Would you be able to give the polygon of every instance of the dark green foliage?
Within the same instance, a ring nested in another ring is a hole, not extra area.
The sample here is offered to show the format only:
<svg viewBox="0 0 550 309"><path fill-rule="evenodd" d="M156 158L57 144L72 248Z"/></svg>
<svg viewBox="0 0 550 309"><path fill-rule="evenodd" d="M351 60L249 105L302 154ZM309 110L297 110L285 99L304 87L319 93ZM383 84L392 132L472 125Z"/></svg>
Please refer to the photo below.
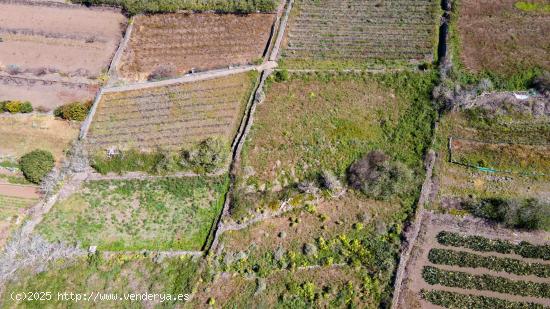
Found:
<svg viewBox="0 0 550 309"><path fill-rule="evenodd" d="M280 82L287 81L289 78L289 74L287 70L285 69L277 71L276 71L274 75L274 78L276 82Z"/></svg>
<svg viewBox="0 0 550 309"><path fill-rule="evenodd" d="M33 111L33 108L31 103L27 101L23 102L19 101L2 101L4 102L0 102L0 112L19 113L29 113Z"/></svg>
<svg viewBox="0 0 550 309"><path fill-rule="evenodd" d="M98 0L72 0L73 3L78 3L86 5L105 5L122 7L125 11L132 15L143 13L157 13L174 12L180 10L187 10L204 11L213 10L219 12L250 13L258 11L263 12L271 12L275 10L276 5L274 0L184 0Z"/></svg>
<svg viewBox="0 0 550 309"><path fill-rule="evenodd" d="M520 275L534 275L540 277L546 278L550 277L550 265L546 264L524 262L524 261L509 258L505 258L493 256L483 256L467 252L463 252L445 249L440 249L434 248L430 250L428 257L429 261L435 264L452 265L461 267L480 268L486 268L495 271L500 271Z"/></svg>
<svg viewBox="0 0 550 309"><path fill-rule="evenodd" d="M208 172L212 172L219 168L223 167L224 163L226 163L228 156L228 148L222 140L218 138L209 138L188 150L182 151L182 158L180 164L183 166L187 166L199 173Z"/></svg>
<svg viewBox="0 0 550 309"><path fill-rule="evenodd" d="M433 290L429 291L423 290L421 292L423 298L433 304L445 307L446 308L453 308L468 309L472 308L479 309L493 309L497 308L504 309L546 309L543 305L533 303L515 302L505 300L497 298L482 296L469 295L437 290Z"/></svg>
<svg viewBox="0 0 550 309"><path fill-rule="evenodd" d="M92 101L89 101L84 103L80 102L73 102L59 107L54 110L54 116L62 118L68 120L81 121L85 120L92 105Z"/></svg>
<svg viewBox="0 0 550 309"><path fill-rule="evenodd" d="M541 75L534 79L533 86L541 93L548 95L550 94L550 72L545 71L545 72L541 74Z"/></svg>
<svg viewBox="0 0 550 309"><path fill-rule="evenodd" d="M400 196L406 194L411 190L413 183L413 173L402 163L393 161L381 151L373 151L351 165L349 169L348 178L351 186L358 190L360 190L368 196L377 199L387 200L396 195Z"/></svg>
<svg viewBox="0 0 550 309"><path fill-rule="evenodd" d="M550 298L550 284L511 280L506 278L488 275L474 275L462 272L450 271L446 271L430 266L424 266L422 275L427 284L434 285L438 284L449 287L457 287L466 289L483 290L487 290L501 293L508 294L546 298Z"/></svg>
<svg viewBox="0 0 550 309"><path fill-rule="evenodd" d="M442 231L436 237L438 242L443 245L457 247L463 247L482 252L496 252L506 254L514 253L526 258L533 258L537 259L550 260L550 245L535 245L525 242L521 242L518 244L514 244L508 241L496 239L497 240L490 239L480 236L465 236L452 232Z"/></svg>
<svg viewBox="0 0 550 309"><path fill-rule="evenodd" d="M40 183L43 178L54 168L55 162L53 155L49 151L43 150L35 150L22 156L19 163L21 171L22 171L26 179L36 184Z"/></svg>
<svg viewBox="0 0 550 309"><path fill-rule="evenodd" d="M136 172L140 171L155 174L160 171L164 171L165 163L165 157L163 153L159 152L146 153L133 149L127 151L121 152L115 155L108 157L102 154L96 154L92 159L92 167L102 174L106 174L112 172L120 174L124 172Z"/></svg>
<svg viewBox="0 0 550 309"><path fill-rule="evenodd" d="M503 223L508 227L519 228L523 228L531 230L548 228L547 220L550 216L550 204L532 198L523 200L508 200L497 198L490 198L486 199L476 200L464 203L463 207L477 216Z"/></svg>

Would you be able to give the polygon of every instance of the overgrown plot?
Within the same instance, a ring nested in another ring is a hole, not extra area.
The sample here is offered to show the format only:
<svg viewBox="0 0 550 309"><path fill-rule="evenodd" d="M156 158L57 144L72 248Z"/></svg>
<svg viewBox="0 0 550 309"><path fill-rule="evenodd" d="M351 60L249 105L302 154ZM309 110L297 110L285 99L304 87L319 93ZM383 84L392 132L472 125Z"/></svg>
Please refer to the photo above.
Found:
<svg viewBox="0 0 550 309"><path fill-rule="evenodd" d="M406 65L432 62L437 35L438 2L430 0L403 1L311 0L297 0L295 4L289 23L286 39L286 47L284 51L284 63L291 67L309 68L314 67L374 67L385 64L396 65Z"/></svg>
<svg viewBox="0 0 550 309"><path fill-rule="evenodd" d="M247 14L243 15L204 13L176 13L172 14L149 15L136 17L131 38L124 54L120 67L121 77L137 80L168 77L184 74L194 70L204 70L220 68L226 68L231 65L237 65L250 64L261 60L268 43L274 20L275 14Z"/></svg>
<svg viewBox="0 0 550 309"><path fill-rule="evenodd" d="M79 243L83 246L97 245L99 249L110 250L137 250L141 249L160 250L201 250L222 207L227 186L227 181L225 177L207 179L194 178L166 178L155 180L101 181L88 182L81 191L56 204L37 228L38 232L51 241Z"/></svg>
<svg viewBox="0 0 550 309"><path fill-rule="evenodd" d="M180 150L183 145L187 146L210 137L220 137L229 145L233 139L242 117L256 78L256 73L243 73L220 78L153 88L147 88L136 90L120 92L110 92L105 94L100 101L87 138L92 150L103 150L113 148L124 150L135 148L141 150L156 150L160 148L171 150Z"/></svg>

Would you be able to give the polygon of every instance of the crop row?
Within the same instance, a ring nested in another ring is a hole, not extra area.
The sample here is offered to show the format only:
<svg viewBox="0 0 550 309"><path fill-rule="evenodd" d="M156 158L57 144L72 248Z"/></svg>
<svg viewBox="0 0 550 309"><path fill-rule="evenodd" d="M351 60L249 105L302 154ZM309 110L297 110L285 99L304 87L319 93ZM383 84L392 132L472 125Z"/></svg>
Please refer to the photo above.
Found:
<svg viewBox="0 0 550 309"><path fill-rule="evenodd" d="M550 260L550 245L534 245L527 242L523 241L518 244L515 244L505 240L495 239L489 239L485 237L475 235L471 236L467 235L462 235L454 232L442 231L436 237L438 242L443 245L457 247L463 247L482 252L496 252L504 254L516 254L526 258L532 258L537 259Z"/></svg>
<svg viewBox="0 0 550 309"><path fill-rule="evenodd" d="M508 258L492 256L483 256L467 252L461 252L453 250L435 248L430 250L428 257L429 261L435 264L451 265L454 266L476 268L484 268L496 271L500 271L520 275L534 275L540 277L546 278L550 277L550 265L546 264L524 262L524 261Z"/></svg>
<svg viewBox="0 0 550 309"><path fill-rule="evenodd" d="M236 106L235 102L231 102L224 98L218 100L205 102L193 103L178 102L175 104L168 104L164 102L153 102L148 105L129 105L127 108L121 107L112 108L108 109L109 113L104 112L96 119L99 119L103 117L109 119L113 118L110 114L119 112L123 112L125 115L117 115L116 119L122 119L117 116L123 116L124 120L129 114L134 114L138 113L145 116L149 112L158 112L153 114L153 116L156 114L164 114L169 111L178 112L190 112L210 110L214 109L218 107L227 105L235 107Z"/></svg>
<svg viewBox="0 0 550 309"><path fill-rule="evenodd" d="M466 289L483 290L487 290L507 294L545 298L550 298L550 284L511 280L503 277L499 277L485 274L481 275L475 275L463 272L441 270L437 268L429 266L425 266L422 272L422 276L427 283L431 285L441 285L449 287L454 287Z"/></svg>
<svg viewBox="0 0 550 309"><path fill-rule="evenodd" d="M429 290L431 291L422 290L421 294L423 298L433 304L447 308L463 308L486 309L493 309L497 308L504 309L549 309L541 304L522 302L516 302L492 297L472 295L463 294L437 290Z"/></svg>

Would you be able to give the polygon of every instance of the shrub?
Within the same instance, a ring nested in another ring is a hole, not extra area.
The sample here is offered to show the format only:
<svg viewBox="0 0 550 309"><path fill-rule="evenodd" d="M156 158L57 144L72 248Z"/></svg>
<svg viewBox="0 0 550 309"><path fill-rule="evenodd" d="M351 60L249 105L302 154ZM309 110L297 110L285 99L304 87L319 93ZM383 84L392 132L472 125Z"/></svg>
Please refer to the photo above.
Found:
<svg viewBox="0 0 550 309"><path fill-rule="evenodd" d="M533 198L522 200L506 200L498 198L489 198L465 202L462 206L476 216L496 221L504 224L509 227L530 229L529 230L546 228L546 221L550 214L550 205L539 200Z"/></svg>
<svg viewBox="0 0 550 309"><path fill-rule="evenodd" d="M0 104L0 109L3 111L13 113L29 113L33 111L33 108L31 103L27 101L23 102L19 101L5 101L1 103Z"/></svg>
<svg viewBox="0 0 550 309"><path fill-rule="evenodd" d="M49 152L45 150L35 150L29 153L28 153L21 157L19 164L22 171L26 179L34 183L40 183L45 176L51 171L55 164L54 156Z"/></svg>
<svg viewBox="0 0 550 309"><path fill-rule="evenodd" d="M80 102L73 102L59 107L54 110L54 116L62 118L68 120L81 121L85 120L92 105L92 101L89 101L84 103Z"/></svg>
<svg viewBox="0 0 550 309"><path fill-rule="evenodd" d="M289 74L287 70L285 69L277 71L276 72L274 76L275 80L275 81L280 82L287 81L289 78Z"/></svg>
<svg viewBox="0 0 550 309"><path fill-rule="evenodd" d="M534 79L533 84L534 88L541 93L547 96L550 96L550 72L546 71L544 73Z"/></svg>
<svg viewBox="0 0 550 309"><path fill-rule="evenodd" d="M192 148L191 150L183 150L182 153L180 164L184 166L188 166L198 172L211 172L223 166L227 159L228 155L228 149L224 142L219 138L208 138Z"/></svg>
<svg viewBox="0 0 550 309"><path fill-rule="evenodd" d="M360 190L370 197L383 200L388 199L396 195L401 195L410 191L413 180L412 172L403 163L391 161L389 157L381 151L376 150L371 152L351 165L349 169L348 179L351 186L356 189Z"/></svg>
<svg viewBox="0 0 550 309"><path fill-rule="evenodd" d="M173 66L162 65L157 67L156 67L148 77L149 82L150 81L159 80L170 78L177 76L177 72Z"/></svg>

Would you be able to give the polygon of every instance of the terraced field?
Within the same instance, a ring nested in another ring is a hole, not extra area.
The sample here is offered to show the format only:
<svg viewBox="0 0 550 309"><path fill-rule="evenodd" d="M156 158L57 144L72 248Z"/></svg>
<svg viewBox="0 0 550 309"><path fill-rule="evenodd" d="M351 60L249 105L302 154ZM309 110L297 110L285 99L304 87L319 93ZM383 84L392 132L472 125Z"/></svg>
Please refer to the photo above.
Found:
<svg viewBox="0 0 550 309"><path fill-rule="evenodd" d="M136 17L132 35L124 54L120 68L121 76L128 79L139 80L147 79L150 74L158 68L165 68L175 75L185 74L193 70L203 70L219 68L225 68L231 65L250 64L261 59L268 43L275 16L274 14L249 14L245 15L200 13L193 14L185 13L150 15Z"/></svg>
<svg viewBox="0 0 550 309"><path fill-rule="evenodd" d="M540 232L531 233L502 229L469 219L464 220L443 215L425 214L422 221L420 235L413 249L405 286L401 291L402 297L397 308L426 308L429 303L447 308L547 308L550 303L550 244L547 240L548 233Z"/></svg>
<svg viewBox="0 0 550 309"><path fill-rule="evenodd" d="M234 136L255 81L256 73L242 73L220 78L153 88L148 88L130 91L106 93L99 103L87 139L93 150L114 148L121 149L135 148L142 150L155 150L159 147L174 150L209 137L222 137L229 145Z"/></svg>
<svg viewBox="0 0 550 309"><path fill-rule="evenodd" d="M286 47L284 51L284 63L289 67L311 68L318 67L355 67L389 63L414 64L433 61L436 39L438 2L430 0L405 1L401 0L384 1L332 0L296 0L290 20L286 38Z"/></svg>

